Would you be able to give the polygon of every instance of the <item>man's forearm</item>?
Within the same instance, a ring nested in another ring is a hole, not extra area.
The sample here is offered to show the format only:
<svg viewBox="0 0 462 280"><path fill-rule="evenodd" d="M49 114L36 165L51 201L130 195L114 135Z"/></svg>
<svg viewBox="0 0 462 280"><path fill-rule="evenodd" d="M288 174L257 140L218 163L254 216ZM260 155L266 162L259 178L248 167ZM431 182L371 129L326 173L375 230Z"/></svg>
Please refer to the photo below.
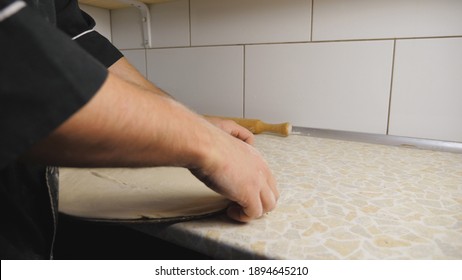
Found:
<svg viewBox="0 0 462 280"><path fill-rule="evenodd" d="M99 91L89 103L62 125L45 140L35 147L28 156L39 161L62 166L147 166L170 165L189 167L201 155L199 141L208 141L207 130L200 126L208 125L208 123L173 100L159 95L154 95L121 79L114 75L110 74L107 80Z"/></svg>
<svg viewBox="0 0 462 280"><path fill-rule="evenodd" d="M125 58L121 58L109 68L110 73L112 73L116 75L120 78L146 90L158 95L168 97L174 99L171 95L159 88L154 84L148 80ZM204 117L211 123L230 134L248 143L253 144L253 135L251 132L232 121L223 120L216 118L208 117Z"/></svg>

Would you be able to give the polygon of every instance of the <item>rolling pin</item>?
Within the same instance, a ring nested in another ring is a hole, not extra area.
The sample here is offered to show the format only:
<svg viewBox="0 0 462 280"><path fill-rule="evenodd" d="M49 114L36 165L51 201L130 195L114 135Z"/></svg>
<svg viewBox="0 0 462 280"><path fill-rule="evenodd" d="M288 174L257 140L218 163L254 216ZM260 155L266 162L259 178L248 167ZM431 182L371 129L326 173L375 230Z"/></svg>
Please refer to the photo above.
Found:
<svg viewBox="0 0 462 280"><path fill-rule="evenodd" d="M254 119L238 118L233 117L211 116L204 116L207 117L218 118L222 119L231 120L235 121L238 124L246 128L253 133L256 134L267 132L277 134L283 136L288 136L292 130L292 126L288 123L272 124L266 123L258 119Z"/></svg>

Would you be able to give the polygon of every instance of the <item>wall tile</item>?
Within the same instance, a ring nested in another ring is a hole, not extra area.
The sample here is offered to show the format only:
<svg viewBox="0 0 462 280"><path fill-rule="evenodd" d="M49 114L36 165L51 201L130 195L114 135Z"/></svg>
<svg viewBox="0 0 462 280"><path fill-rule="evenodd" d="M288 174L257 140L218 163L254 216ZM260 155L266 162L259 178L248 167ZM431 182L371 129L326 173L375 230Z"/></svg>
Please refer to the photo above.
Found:
<svg viewBox="0 0 462 280"><path fill-rule="evenodd" d="M245 91L245 117L258 118L273 122L281 122L288 121L297 126L386 134L388 111L388 104L390 89L393 42L388 41L316 43L246 46Z"/></svg>
<svg viewBox="0 0 462 280"><path fill-rule="evenodd" d="M152 47L164 47L189 46L190 42L189 31L189 4L188 0L180 0L150 5L152 43ZM139 11L134 8L128 8L124 9L111 10L111 16L113 37L113 41L116 46L121 49L134 49L143 47L142 40L142 25Z"/></svg>
<svg viewBox="0 0 462 280"><path fill-rule="evenodd" d="M111 32L110 11L105 9L100 8L86 5L79 4L80 8L91 16L92 16L96 23L95 30L105 37L109 40L112 41Z"/></svg>
<svg viewBox="0 0 462 280"><path fill-rule="evenodd" d="M129 62L144 76L146 77L146 51L143 49L139 50L123 50L121 51Z"/></svg>
<svg viewBox="0 0 462 280"><path fill-rule="evenodd" d="M389 134L397 135L462 142L462 38L441 39L398 40L396 50Z"/></svg>
<svg viewBox="0 0 462 280"><path fill-rule="evenodd" d="M140 14L138 10L134 8L128 8L122 9L111 10L111 19L113 44L120 49L130 49L143 48L142 39L142 28L141 23Z"/></svg>
<svg viewBox="0 0 462 280"><path fill-rule="evenodd" d="M153 47L165 47L186 46L190 45L189 14L189 0L176 0L169 2L161 3L150 5L152 24L151 24L153 40Z"/></svg>
<svg viewBox="0 0 462 280"><path fill-rule="evenodd" d="M237 46L230 46L226 47L207 47L164 49L152 49L147 51L148 74L148 78L188 107L201 114L208 114L240 117L243 113L243 47Z"/></svg>
<svg viewBox="0 0 462 280"><path fill-rule="evenodd" d="M462 1L458 0L351 0L314 0L313 17L313 40L363 39L372 38L421 37L462 35Z"/></svg>
<svg viewBox="0 0 462 280"><path fill-rule="evenodd" d="M306 41L310 40L311 8L311 0L231 0L191 0L191 37L192 45L208 45L231 44L254 43Z"/></svg>

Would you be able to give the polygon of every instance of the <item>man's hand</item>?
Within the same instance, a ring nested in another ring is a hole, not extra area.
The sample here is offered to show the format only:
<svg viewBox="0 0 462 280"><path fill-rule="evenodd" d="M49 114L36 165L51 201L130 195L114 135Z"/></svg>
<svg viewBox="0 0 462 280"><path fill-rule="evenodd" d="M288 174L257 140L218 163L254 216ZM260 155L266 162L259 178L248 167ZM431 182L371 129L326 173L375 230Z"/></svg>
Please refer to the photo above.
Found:
<svg viewBox="0 0 462 280"><path fill-rule="evenodd" d="M193 174L205 183L208 187L225 196L234 202L228 209L227 213L229 217L237 221L246 222L259 217L275 208L279 195L276 185L276 182L267 164L256 149L239 138L234 138L222 132L220 133L216 132L213 138L214 142L208 151L206 161L202 164L201 168L194 169L190 169Z"/></svg>
<svg viewBox="0 0 462 280"><path fill-rule="evenodd" d="M241 126L235 122L231 120L219 119L221 118L207 116L206 119L207 120L214 125L232 136L241 140L249 144L253 145L254 141L254 135L247 129Z"/></svg>

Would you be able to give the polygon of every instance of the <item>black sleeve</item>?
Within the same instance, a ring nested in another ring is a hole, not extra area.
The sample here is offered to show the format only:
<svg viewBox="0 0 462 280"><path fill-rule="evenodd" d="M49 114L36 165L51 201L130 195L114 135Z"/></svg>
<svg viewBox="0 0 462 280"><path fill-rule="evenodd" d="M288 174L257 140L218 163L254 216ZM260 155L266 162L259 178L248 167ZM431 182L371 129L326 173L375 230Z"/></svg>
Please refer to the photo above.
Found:
<svg viewBox="0 0 462 280"><path fill-rule="evenodd" d="M121 52L107 39L96 31L93 30L95 23L94 19L79 8L77 0L56 0L55 2L57 25L59 29L60 29L77 42L87 51L107 67L109 67L123 56Z"/></svg>
<svg viewBox="0 0 462 280"><path fill-rule="evenodd" d="M46 21L30 8L24 6L24 2L18 1L11 4L10 1L1 0L0 11L0 52L2 56L0 64L0 169L16 159L35 143L45 137L91 99L107 78L107 69L67 36ZM16 11L12 6L18 7L18 3L23 5Z"/></svg>

